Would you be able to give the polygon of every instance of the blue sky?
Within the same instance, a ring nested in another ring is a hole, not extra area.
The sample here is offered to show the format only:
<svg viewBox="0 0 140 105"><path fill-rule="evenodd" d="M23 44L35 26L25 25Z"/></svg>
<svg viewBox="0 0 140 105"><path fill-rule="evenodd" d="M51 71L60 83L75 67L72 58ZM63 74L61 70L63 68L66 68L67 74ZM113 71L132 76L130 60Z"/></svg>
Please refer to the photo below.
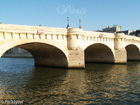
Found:
<svg viewBox="0 0 140 105"><path fill-rule="evenodd" d="M70 27L78 27L78 20L81 19L82 23L82 28L85 30L97 30L102 28L103 27L112 26L117 24L118 25L122 26L122 30L128 30L126 29L133 30L140 29L140 0L0 0L0 21L3 23L9 24L28 25L38 26L40 23L42 26L49 27L56 27L65 28L67 23L66 18L70 16Z"/></svg>

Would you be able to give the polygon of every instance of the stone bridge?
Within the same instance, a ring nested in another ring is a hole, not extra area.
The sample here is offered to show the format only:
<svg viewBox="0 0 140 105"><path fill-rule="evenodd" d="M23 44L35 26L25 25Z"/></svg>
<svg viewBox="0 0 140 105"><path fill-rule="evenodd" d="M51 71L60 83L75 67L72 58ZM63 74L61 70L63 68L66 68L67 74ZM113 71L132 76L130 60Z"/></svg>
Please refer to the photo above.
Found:
<svg viewBox="0 0 140 105"><path fill-rule="evenodd" d="M85 66L85 62L91 62L110 63L127 63L127 60L140 60L140 38L138 37L125 35L122 33L109 33L101 32L83 31L83 29L77 28L70 28L66 29L60 28L38 27L32 26L12 25L4 24L0 24L0 56L1 56L8 50L14 47L17 47L22 48L30 52L32 55L34 59L35 63L35 65L40 66L64 67L71 68L84 68ZM38 31L43 29L44 33L39 33Z"/></svg>

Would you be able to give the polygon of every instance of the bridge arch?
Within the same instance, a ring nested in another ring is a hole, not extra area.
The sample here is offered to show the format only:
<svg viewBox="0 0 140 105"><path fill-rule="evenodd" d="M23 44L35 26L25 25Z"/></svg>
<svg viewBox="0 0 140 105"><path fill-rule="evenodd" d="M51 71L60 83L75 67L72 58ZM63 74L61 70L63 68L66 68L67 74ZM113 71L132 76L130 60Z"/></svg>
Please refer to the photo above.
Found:
<svg viewBox="0 0 140 105"><path fill-rule="evenodd" d="M93 44L89 46L85 49L85 62L89 63L92 62L108 63L114 63L114 54L111 48L110 49L107 45L103 44L98 43L94 44Z"/></svg>
<svg viewBox="0 0 140 105"><path fill-rule="evenodd" d="M135 61L140 60L140 49L136 46L138 45L130 44L125 47L127 52L127 60L130 61Z"/></svg>
<svg viewBox="0 0 140 105"><path fill-rule="evenodd" d="M23 42L25 41L21 41L13 40L15 41L11 41L0 46L1 47L3 48L0 54L2 56L5 52L14 47L17 47L22 48L30 52L32 55L34 59L36 67L37 66L44 66L61 67L68 67L68 59L67 50L66 46L62 45L64 44L59 42L54 42L52 43L48 41L49 42L37 41L29 41Z"/></svg>

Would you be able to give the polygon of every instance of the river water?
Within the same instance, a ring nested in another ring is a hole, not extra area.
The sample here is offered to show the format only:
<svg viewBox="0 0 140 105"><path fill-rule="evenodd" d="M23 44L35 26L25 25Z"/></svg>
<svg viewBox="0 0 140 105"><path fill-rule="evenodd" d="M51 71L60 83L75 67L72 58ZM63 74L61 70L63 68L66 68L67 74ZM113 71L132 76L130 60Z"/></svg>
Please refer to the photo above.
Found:
<svg viewBox="0 0 140 105"><path fill-rule="evenodd" d="M112 64L86 64L86 69L62 69L52 68L42 67L44 68L38 67L34 67L34 63L33 59L9 58L1 58L0 61L0 99L10 99L23 100L25 105L31 104L44 105L57 105L66 104L73 105L73 104L77 105L82 104L80 105L88 104L86 105L99 104L113 104L117 105L119 104L128 105L135 105L140 104L140 62L129 62L125 65L119 64L116 65Z"/></svg>

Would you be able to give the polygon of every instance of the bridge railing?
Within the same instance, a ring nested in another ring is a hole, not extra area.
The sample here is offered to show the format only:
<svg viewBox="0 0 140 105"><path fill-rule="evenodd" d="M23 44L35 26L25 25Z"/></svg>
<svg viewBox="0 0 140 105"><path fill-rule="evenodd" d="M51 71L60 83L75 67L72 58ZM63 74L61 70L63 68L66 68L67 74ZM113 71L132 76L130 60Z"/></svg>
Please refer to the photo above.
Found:
<svg viewBox="0 0 140 105"><path fill-rule="evenodd" d="M140 43L140 37L132 36L128 35L124 35L122 38L122 42L123 41L127 43Z"/></svg>
<svg viewBox="0 0 140 105"><path fill-rule="evenodd" d="M1 26L0 24L0 41L7 39L38 39L53 40L59 40L63 41L61 40L66 41L67 39L67 29L56 28L40 27L27 26L11 25L6 25L2 24ZM39 29L43 29L44 31L44 33L43 34L39 34L38 31Z"/></svg>
<svg viewBox="0 0 140 105"><path fill-rule="evenodd" d="M23 32L11 32L5 31L7 32L3 31L0 31L0 39L4 39L2 40L7 39L44 39L48 40L46 39L53 40L67 40L67 34L61 33L47 33L43 34L31 33L27 32L29 33Z"/></svg>
<svg viewBox="0 0 140 105"><path fill-rule="evenodd" d="M84 32L85 36L85 41L114 41L115 36L114 33L110 33L100 32L96 32L86 31Z"/></svg>

